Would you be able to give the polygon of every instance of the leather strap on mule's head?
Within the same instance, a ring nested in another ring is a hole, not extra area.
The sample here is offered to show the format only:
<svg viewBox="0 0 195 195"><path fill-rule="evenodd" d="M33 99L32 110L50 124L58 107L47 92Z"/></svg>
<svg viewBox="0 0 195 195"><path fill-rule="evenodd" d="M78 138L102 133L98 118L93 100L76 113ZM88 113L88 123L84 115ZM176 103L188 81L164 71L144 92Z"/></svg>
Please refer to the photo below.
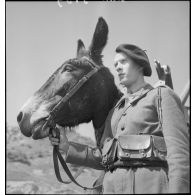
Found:
<svg viewBox="0 0 195 195"><path fill-rule="evenodd" d="M52 110L50 113L48 118L47 119L47 120L43 126L43 130L44 129L48 126L52 128L55 128L56 124L55 120L57 115L57 114L68 100L79 90L81 86L82 86L96 73L101 69L103 68L103 66L99 66L94 62L89 59L90 58L84 57L82 58L84 58L89 62L92 68L92 70L85 75L73 86L71 88L69 91L59 102Z"/></svg>

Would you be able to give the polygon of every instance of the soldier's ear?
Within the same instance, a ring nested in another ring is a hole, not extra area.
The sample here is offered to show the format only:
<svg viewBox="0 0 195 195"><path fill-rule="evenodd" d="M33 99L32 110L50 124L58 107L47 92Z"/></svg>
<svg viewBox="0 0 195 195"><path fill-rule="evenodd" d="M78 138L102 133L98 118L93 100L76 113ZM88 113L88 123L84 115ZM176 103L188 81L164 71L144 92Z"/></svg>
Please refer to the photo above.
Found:
<svg viewBox="0 0 195 195"><path fill-rule="evenodd" d="M135 63L134 64L138 71L144 75L144 67L139 65L140 64Z"/></svg>
<svg viewBox="0 0 195 195"><path fill-rule="evenodd" d="M144 68L143 67L139 67L138 70L140 72L144 75Z"/></svg>

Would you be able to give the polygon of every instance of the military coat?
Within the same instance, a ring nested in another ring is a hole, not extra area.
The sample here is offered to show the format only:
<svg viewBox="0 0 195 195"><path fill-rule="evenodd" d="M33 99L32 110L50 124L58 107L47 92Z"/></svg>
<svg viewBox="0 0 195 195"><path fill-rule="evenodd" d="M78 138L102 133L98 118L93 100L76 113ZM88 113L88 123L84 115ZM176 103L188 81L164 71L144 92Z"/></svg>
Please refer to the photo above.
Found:
<svg viewBox="0 0 195 195"><path fill-rule="evenodd" d="M162 136L164 137L167 149L167 153L168 169L160 167L125 168L118 168L111 172L106 172L103 183L103 193L125 193L129 194L136 193L140 194L155 193L184 193L189 192L189 140L188 129L185 120L182 104L178 96L168 87L161 87L161 90L162 126L160 125L158 104L159 98L158 88L154 88L148 84L133 94L123 96L116 105L110 112L105 123L105 129L101 144L103 144L105 139L109 137L117 137L120 135L138 135L145 134Z"/></svg>

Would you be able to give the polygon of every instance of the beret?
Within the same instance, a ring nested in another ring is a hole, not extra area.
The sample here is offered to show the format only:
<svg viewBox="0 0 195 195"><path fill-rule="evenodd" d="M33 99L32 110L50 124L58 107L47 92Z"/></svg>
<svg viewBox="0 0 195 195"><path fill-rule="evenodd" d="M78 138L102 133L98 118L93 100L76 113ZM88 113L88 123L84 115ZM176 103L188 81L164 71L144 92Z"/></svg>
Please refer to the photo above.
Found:
<svg viewBox="0 0 195 195"><path fill-rule="evenodd" d="M136 45L128 44L121 44L116 48L116 52L118 53L121 52L125 54L134 61L134 62L143 67L143 70L144 76L151 76L152 72L152 71L148 57L144 50L143 50L137 46Z"/></svg>

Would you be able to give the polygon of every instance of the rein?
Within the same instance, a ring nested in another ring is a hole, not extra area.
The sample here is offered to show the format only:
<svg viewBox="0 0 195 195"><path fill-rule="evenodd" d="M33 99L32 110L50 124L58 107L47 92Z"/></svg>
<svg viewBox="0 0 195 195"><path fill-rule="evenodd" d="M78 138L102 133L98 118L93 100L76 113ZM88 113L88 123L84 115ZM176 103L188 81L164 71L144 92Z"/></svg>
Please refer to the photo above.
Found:
<svg viewBox="0 0 195 195"><path fill-rule="evenodd" d="M50 113L48 118L47 119L47 120L43 126L42 129L44 129L47 127L51 128L50 129L49 134L53 137L52 130L56 131L56 137L60 138L59 137L60 135L59 130L56 126L55 117L56 119L57 114L59 111L64 105L88 80L102 68L103 67L99 66L90 60L88 58L84 57L90 64L92 68L92 70L82 77L69 91L59 102L53 109ZM82 186L74 179L79 175L77 172L76 176L73 176L69 169L60 152L58 146L54 146L53 149L53 156L54 168L56 176L59 182L67 184L71 183L68 181L63 181L61 177L59 169L58 160L59 160L64 170L69 177L71 181L75 183L77 185L85 190L89 189L91 190L99 188L101 185L96 186L92 188Z"/></svg>

